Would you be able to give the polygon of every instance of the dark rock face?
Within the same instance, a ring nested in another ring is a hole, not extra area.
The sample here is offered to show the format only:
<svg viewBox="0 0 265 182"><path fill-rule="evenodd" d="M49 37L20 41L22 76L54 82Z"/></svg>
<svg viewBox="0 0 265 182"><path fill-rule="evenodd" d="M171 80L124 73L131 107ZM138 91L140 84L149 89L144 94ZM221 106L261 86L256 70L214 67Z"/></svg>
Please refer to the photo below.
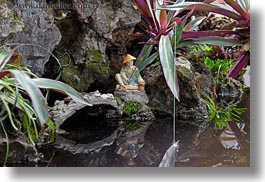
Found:
<svg viewBox="0 0 265 182"><path fill-rule="evenodd" d="M32 44L23 47L18 50L23 56L23 60L24 64L29 65L31 70L38 75L42 75L44 70L44 66L48 61L51 54L50 54L59 43L61 39L61 35L59 30L54 23L54 18L51 11L46 9L38 8L23 8L19 9L17 5L19 4L22 5L29 4L28 0L16 0L7 3L11 7L21 16L22 21L24 25L23 31L17 32L16 34L12 34L12 36L7 37L3 44L13 43L17 43ZM45 0L38 1L34 0L29 3L35 4L39 3L46 4ZM16 32L11 26L9 32Z"/></svg>
<svg viewBox="0 0 265 182"><path fill-rule="evenodd" d="M96 33L104 38L111 43L116 46L124 46L126 43L133 30L135 25L140 21L140 17L135 9L134 9L130 0L123 0L125 1L117 0L105 0L97 1L87 0L82 3L89 6L89 8L80 9L76 9L78 15L78 19L82 22L89 25ZM80 2L74 1L75 3Z"/></svg>
<svg viewBox="0 0 265 182"><path fill-rule="evenodd" d="M131 0L119 1L110 1L104 0L98 1L86 0L81 3L74 0L73 3L77 5L81 5L86 8L77 8L71 11L66 18L57 22L57 24L62 33L63 41L60 47L67 47L67 54L70 56L65 56L60 60L63 66L62 75L62 80L79 91L85 91L95 82L105 85L108 81L109 75L113 75L119 71L120 67L115 65L121 65L123 57L126 52L126 45L130 38L130 36L133 32L135 25L140 21L140 17L137 12L133 7ZM73 25L69 27L76 27L65 30L66 25L70 24ZM64 50L58 50L60 55L64 53ZM113 66L116 70L112 70Z"/></svg>
<svg viewBox="0 0 265 182"><path fill-rule="evenodd" d="M206 105L205 98L211 94L214 86L215 82L208 68L204 65L200 63L191 63L184 58L178 58L176 63L176 67L179 79L180 91L180 102L177 102L177 112L180 118L185 119L194 119L194 123L198 120L203 119L207 116L207 110ZM172 115L173 109L173 96L165 81L162 69L160 63L156 63L145 70L143 74L146 81L146 91L149 97L149 106L154 110L160 112L164 112Z"/></svg>
<svg viewBox="0 0 265 182"><path fill-rule="evenodd" d="M27 164L27 166L37 166L39 159L38 153L36 149L33 145L27 143L26 138L22 137L14 139L9 139L9 152L8 157L7 166L19 166L25 164ZM1 134L0 136L0 154L1 152L0 159L0 165L3 166L3 161L5 161L6 145L6 140L1 137Z"/></svg>
<svg viewBox="0 0 265 182"><path fill-rule="evenodd" d="M46 6L47 4L45 0L38 1L36 0L31 1L23 0L14 0L10 1L5 1L1 4L0 11L0 40L2 44L17 43L31 44L18 49L23 56L23 62L30 67L32 71L40 76L44 75L44 67L49 60L53 51L59 59L62 66L62 80L79 91L85 91L95 82L99 83L103 85L108 82L109 74L113 75L119 71L123 57L126 52L126 45L130 39L135 26L140 20L140 16L130 0L121 1L107 0L96 1L86 0L81 2L76 0L62 1L60 2L68 5L72 3L76 5L75 9L69 9L66 17L62 17L62 13L60 9L44 9L40 7L36 8L30 7L25 8L24 5L31 6L31 5ZM47 70L47 76L56 74L56 67L50 66ZM55 6L55 2L48 2ZM110 67L115 69L110 71ZM54 63L58 67L58 63Z"/></svg>

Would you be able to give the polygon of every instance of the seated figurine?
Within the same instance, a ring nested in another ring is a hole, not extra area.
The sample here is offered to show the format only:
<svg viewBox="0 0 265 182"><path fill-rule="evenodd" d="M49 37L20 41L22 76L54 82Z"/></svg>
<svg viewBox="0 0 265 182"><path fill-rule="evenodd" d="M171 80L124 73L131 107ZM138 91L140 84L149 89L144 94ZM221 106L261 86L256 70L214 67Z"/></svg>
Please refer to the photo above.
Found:
<svg viewBox="0 0 265 182"><path fill-rule="evenodd" d="M133 65L133 60L137 59L129 54L127 54L124 59L123 63L124 65L121 69L120 73L115 75L115 77L119 85L117 85L116 89L120 89L126 91L130 91L137 90L144 91L145 82L141 76L139 70L136 66Z"/></svg>

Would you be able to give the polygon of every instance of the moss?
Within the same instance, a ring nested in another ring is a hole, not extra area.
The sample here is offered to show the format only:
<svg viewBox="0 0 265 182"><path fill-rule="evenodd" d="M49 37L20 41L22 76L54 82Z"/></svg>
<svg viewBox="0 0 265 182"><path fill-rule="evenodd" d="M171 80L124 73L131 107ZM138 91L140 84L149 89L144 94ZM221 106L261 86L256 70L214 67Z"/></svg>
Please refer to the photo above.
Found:
<svg viewBox="0 0 265 182"><path fill-rule="evenodd" d="M92 74L93 78L94 78L98 80L107 79L109 74L109 66L108 64L106 55L101 53L99 50L91 50L93 51L88 51L86 55L86 68L88 72Z"/></svg>
<svg viewBox="0 0 265 182"><path fill-rule="evenodd" d="M105 57L105 55L104 55L99 51L101 50L91 50L93 51L88 51L86 56L88 60L89 61L93 63L102 63L100 62L104 61Z"/></svg>
<svg viewBox="0 0 265 182"><path fill-rule="evenodd" d="M127 102L125 105L124 109L123 110L123 114L128 116L132 116L130 115L137 113L141 107L141 104L137 103L138 102L134 102L130 101L132 102Z"/></svg>
<svg viewBox="0 0 265 182"><path fill-rule="evenodd" d="M137 121L131 120L127 120L123 122L124 129L127 131L132 131L137 129L141 127L141 126Z"/></svg>
<svg viewBox="0 0 265 182"><path fill-rule="evenodd" d="M62 76L62 80L77 90L81 92L86 91L89 86L96 80L102 81L108 79L109 73L109 65L107 59L107 57L98 50L93 50L95 51L88 51L86 55L85 56L86 61L85 64L75 65L73 63L69 62L69 60L68 56L64 56L60 61L62 65L66 65L63 67Z"/></svg>

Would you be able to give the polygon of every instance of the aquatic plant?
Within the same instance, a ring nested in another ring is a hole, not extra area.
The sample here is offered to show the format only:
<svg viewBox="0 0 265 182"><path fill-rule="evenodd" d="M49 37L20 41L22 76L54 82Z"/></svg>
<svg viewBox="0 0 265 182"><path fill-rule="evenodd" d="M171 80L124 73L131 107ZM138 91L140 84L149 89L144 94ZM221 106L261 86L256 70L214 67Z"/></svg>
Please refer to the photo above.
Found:
<svg viewBox="0 0 265 182"><path fill-rule="evenodd" d="M134 0L138 10L141 14L142 20L138 27L136 32L133 37L142 41L145 45L141 51L141 55L135 63L141 67L142 64L147 65L151 63L158 56L159 56L166 82L174 96L179 100L179 86L177 76L174 72L174 58L178 55L181 48L193 45L202 44L229 46L240 45L239 41L233 37L228 38L224 36L238 34L238 32L229 30L207 31L196 31L198 26L205 17L198 17L194 19L189 19L192 14L195 10L203 10L200 6L194 4L194 2L186 2L183 0L178 0L173 3L168 1L148 0ZM238 15L230 12L226 14L238 19ZM158 45L157 50L148 58L153 49L153 48ZM204 6L209 5L204 2ZM209 7L209 11L214 9ZM188 10L187 14L184 10ZM153 55L153 59L149 58Z"/></svg>
<svg viewBox="0 0 265 182"><path fill-rule="evenodd" d="M239 122L240 122L240 115L247 109L245 108L238 108L236 104L231 104L223 108L218 105L212 98L208 97L208 101L207 105L208 111L208 120L214 124L215 128L220 129L226 128L228 126L228 122L232 121Z"/></svg>
<svg viewBox="0 0 265 182"><path fill-rule="evenodd" d="M27 136L30 143L34 144L34 139L38 139L40 129L42 129L49 124L51 126L50 120L48 112L48 107L45 99L40 88L54 90L70 96L76 101L88 105L90 105L79 93L69 86L61 82L54 80L42 78L39 78L35 75L27 68L22 65L22 55L18 54L14 54L16 50L23 45L19 45L8 53L4 52L0 52L0 105L1 103L0 112L0 123L6 139L6 150L8 155L9 148L8 133L5 127L10 124L12 129L17 133L23 133L25 132ZM7 160L7 154L5 159ZM6 160L4 164L6 164Z"/></svg>

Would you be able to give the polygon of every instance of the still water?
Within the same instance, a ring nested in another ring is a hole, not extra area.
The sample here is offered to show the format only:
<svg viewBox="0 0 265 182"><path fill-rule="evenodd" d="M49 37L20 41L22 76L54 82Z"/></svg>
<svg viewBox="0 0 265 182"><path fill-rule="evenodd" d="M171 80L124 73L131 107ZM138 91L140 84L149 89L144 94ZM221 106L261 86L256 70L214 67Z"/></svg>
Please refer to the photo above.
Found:
<svg viewBox="0 0 265 182"><path fill-rule="evenodd" d="M113 131L104 131L99 128L102 136L105 132L104 138L112 133L112 135L103 141L102 138L97 138L103 142L96 142L88 144L81 139L73 143L67 142L63 145L64 140L57 138L58 142L43 151L45 158L39 166L74 166L107 167L158 167L166 151L172 144L172 128L173 126L171 117L161 117L151 123L146 123L138 130L131 132L124 133L119 135L119 131L114 128ZM208 124L194 125L190 124L190 122L178 120L176 124L176 140L179 140L179 150L176 155L175 167L226 167L224 166L246 167L250 165L250 130L249 93L244 95L242 101L239 106L249 108L242 116L242 123L238 124L230 121L228 129L218 131L207 125ZM98 132L90 134L94 136L99 136ZM97 132L97 127L92 130Z"/></svg>

